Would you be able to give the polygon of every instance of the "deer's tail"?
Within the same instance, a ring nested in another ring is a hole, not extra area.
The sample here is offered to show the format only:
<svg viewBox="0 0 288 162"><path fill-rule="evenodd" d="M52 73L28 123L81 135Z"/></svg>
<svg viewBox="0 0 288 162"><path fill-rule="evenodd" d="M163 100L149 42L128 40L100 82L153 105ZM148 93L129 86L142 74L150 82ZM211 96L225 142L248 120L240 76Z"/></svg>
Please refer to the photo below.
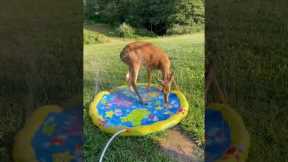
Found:
<svg viewBox="0 0 288 162"><path fill-rule="evenodd" d="M123 62L127 62L128 58L128 54L126 50L126 46L120 53L120 58Z"/></svg>

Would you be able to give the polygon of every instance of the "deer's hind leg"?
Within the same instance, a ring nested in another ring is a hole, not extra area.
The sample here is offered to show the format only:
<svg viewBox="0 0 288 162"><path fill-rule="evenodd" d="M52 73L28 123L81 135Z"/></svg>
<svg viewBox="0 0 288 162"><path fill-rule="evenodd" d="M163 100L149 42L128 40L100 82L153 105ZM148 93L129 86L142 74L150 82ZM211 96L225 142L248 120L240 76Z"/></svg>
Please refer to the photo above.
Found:
<svg viewBox="0 0 288 162"><path fill-rule="evenodd" d="M146 87L146 88L150 88L152 79L151 70L150 68L147 68L147 71L148 83Z"/></svg>
<svg viewBox="0 0 288 162"><path fill-rule="evenodd" d="M128 87L130 91L134 92L134 90L132 86L132 78L131 74L132 72L132 68L129 67L129 69L126 75L126 80L128 84Z"/></svg>
<svg viewBox="0 0 288 162"><path fill-rule="evenodd" d="M126 75L126 80L128 84L128 87L130 91L134 92L133 87L132 89L131 76L130 67Z"/></svg>
<svg viewBox="0 0 288 162"><path fill-rule="evenodd" d="M126 75L126 81L128 82L130 79L130 74L129 69Z"/></svg>
<svg viewBox="0 0 288 162"><path fill-rule="evenodd" d="M129 68L130 76L130 82L134 91L138 97L141 103L144 103L142 97L141 98L140 94L137 89L137 85L135 84L137 84L137 80L140 68L140 64L134 64L132 68L130 70Z"/></svg>

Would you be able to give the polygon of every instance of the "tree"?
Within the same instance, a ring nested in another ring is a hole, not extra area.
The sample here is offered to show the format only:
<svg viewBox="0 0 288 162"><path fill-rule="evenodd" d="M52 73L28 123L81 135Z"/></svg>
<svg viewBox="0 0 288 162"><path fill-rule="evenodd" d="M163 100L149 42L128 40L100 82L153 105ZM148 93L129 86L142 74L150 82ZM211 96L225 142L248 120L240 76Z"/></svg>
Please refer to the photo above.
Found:
<svg viewBox="0 0 288 162"><path fill-rule="evenodd" d="M97 2L95 3L98 20L106 23L115 24L119 24L125 22L135 27L145 28L155 33L160 35L165 34L168 28L175 24L182 25L189 25L203 23L204 21L204 7L203 0L89 0Z"/></svg>
<svg viewBox="0 0 288 162"><path fill-rule="evenodd" d="M170 16L169 20L170 24L188 25L199 24L204 23L204 4L202 0L178 0L176 4L175 2L175 12Z"/></svg>

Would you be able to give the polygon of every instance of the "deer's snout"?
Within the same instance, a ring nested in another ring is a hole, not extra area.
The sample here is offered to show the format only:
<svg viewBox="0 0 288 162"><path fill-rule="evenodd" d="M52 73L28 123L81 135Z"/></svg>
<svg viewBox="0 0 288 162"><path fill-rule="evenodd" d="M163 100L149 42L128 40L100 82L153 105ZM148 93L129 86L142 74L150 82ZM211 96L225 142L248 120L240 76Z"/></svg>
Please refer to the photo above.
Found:
<svg viewBox="0 0 288 162"><path fill-rule="evenodd" d="M164 93L164 102L165 104L168 103L169 93Z"/></svg>

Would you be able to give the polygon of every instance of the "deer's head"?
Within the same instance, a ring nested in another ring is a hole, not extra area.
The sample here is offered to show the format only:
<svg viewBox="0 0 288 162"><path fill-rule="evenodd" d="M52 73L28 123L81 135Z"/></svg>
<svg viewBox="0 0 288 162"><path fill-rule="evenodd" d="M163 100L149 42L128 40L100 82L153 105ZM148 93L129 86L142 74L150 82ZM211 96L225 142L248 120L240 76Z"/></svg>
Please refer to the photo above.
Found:
<svg viewBox="0 0 288 162"><path fill-rule="evenodd" d="M159 83L160 81L162 87L162 91L164 95L164 102L167 103L168 103L169 93L170 93L172 80L174 79L174 74L171 72L168 77L164 80L159 80Z"/></svg>

